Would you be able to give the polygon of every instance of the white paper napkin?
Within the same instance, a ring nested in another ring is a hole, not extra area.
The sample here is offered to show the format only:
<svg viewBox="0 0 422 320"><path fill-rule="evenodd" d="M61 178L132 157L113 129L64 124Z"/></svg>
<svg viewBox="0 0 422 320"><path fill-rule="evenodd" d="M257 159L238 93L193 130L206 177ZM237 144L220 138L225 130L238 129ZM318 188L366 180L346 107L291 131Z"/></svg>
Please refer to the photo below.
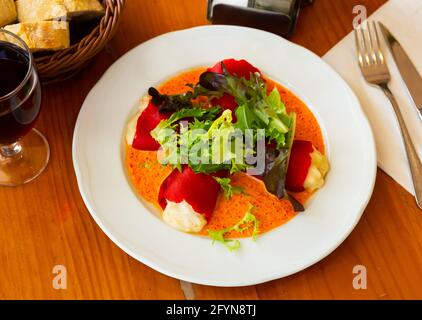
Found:
<svg viewBox="0 0 422 320"><path fill-rule="evenodd" d="M414 194L414 190L405 151L396 117L389 101L379 89L369 86L362 76L357 61L353 34L349 34L323 57L348 83L357 95L372 127L377 146L378 162L379 167L410 192ZM399 41L422 75L422 0L390 0L367 20L381 21ZM415 106L412 102L397 68L389 51L384 46L384 51L392 77L390 86L399 104L419 155L422 159L422 123Z"/></svg>

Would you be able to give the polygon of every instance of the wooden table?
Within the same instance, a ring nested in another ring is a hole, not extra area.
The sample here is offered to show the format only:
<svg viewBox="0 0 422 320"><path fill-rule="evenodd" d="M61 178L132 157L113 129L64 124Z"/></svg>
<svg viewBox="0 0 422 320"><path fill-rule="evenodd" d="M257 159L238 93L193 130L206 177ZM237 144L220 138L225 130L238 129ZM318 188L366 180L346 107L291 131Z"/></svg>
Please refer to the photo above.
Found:
<svg viewBox="0 0 422 320"><path fill-rule="evenodd" d="M112 243L91 218L79 193L72 164L71 147L74 126L80 106L88 92L117 57L144 41L165 32L205 24L206 0L128 0L121 26L114 40L85 70L73 79L43 88L43 108L41 118L37 126L49 138L52 154L50 163L45 173L33 183L19 188L0 188L0 299L185 299L184 293L178 280L167 277L134 260ZM422 298L422 216L410 195L383 172L379 171L374 194L362 219L351 235L337 250L324 260L302 272L286 278L261 285L238 288L221 288L193 285L196 299L359 299L379 299ZM386 1L384 0L317 0L315 4L302 11L297 31L292 40L320 55L324 54L352 29L353 5L365 4L370 14ZM353 275L352 270L355 265L366 265L368 279L367 290L355 290L352 286ZM54 265L64 265L67 269L68 281L66 290L55 290L52 285Z"/></svg>

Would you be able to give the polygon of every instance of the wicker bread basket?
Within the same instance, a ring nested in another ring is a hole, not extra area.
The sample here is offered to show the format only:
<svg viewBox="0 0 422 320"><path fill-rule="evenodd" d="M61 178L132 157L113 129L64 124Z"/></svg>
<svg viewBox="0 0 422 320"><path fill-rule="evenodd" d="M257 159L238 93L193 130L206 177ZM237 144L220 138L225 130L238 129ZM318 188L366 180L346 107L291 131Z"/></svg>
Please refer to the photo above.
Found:
<svg viewBox="0 0 422 320"><path fill-rule="evenodd" d="M34 57L40 77L44 83L57 82L69 78L81 70L95 55L101 51L114 34L117 28L124 4L125 0L102 0L105 9L105 13L100 22L90 33L77 43L73 44L70 48L55 52L51 54L39 57Z"/></svg>

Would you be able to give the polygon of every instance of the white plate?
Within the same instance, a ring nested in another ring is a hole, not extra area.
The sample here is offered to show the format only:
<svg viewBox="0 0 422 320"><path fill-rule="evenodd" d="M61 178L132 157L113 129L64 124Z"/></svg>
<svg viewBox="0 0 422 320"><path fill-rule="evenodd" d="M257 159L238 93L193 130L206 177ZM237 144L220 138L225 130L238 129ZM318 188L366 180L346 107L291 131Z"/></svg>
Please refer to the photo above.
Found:
<svg viewBox="0 0 422 320"><path fill-rule="evenodd" d="M372 193L376 172L376 154L371 130L355 95L338 74L314 54L275 35L253 29L229 26L206 26L163 35L140 45L125 55L112 66L92 90L83 104L75 129L73 144L73 161L81 194L92 216L102 229L117 245L134 258L167 275L195 283L219 286L241 286L261 283L293 274L321 260L341 244L357 224ZM167 226L142 203L133 191L125 173L122 143L126 122L136 109L138 99L145 94L149 86L158 84L173 75L196 66L209 66L223 58L247 59L267 75L288 87L302 99L316 115L324 133L331 164L331 169L325 186L307 205L307 210L283 226L262 236L255 242L249 239L242 240L242 248L233 254L218 244L212 245L209 239L181 233Z"/></svg>

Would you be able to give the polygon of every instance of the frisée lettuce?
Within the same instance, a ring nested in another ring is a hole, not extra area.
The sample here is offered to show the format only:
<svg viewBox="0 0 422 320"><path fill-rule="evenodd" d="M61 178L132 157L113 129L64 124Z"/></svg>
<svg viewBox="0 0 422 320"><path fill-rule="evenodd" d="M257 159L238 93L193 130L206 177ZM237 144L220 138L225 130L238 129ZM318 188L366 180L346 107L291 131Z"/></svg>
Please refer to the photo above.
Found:
<svg viewBox="0 0 422 320"><path fill-rule="evenodd" d="M251 228L253 228L252 233L252 239L256 241L256 238L259 233L259 226L260 222L252 212L256 208L251 204L249 202L249 207L245 215L238 223L231 227L220 230L208 230L209 235L212 240L212 243L218 242L222 244L227 247L231 251L235 251L239 249L241 245L239 240L226 239L225 236L228 233L234 231L242 233Z"/></svg>

